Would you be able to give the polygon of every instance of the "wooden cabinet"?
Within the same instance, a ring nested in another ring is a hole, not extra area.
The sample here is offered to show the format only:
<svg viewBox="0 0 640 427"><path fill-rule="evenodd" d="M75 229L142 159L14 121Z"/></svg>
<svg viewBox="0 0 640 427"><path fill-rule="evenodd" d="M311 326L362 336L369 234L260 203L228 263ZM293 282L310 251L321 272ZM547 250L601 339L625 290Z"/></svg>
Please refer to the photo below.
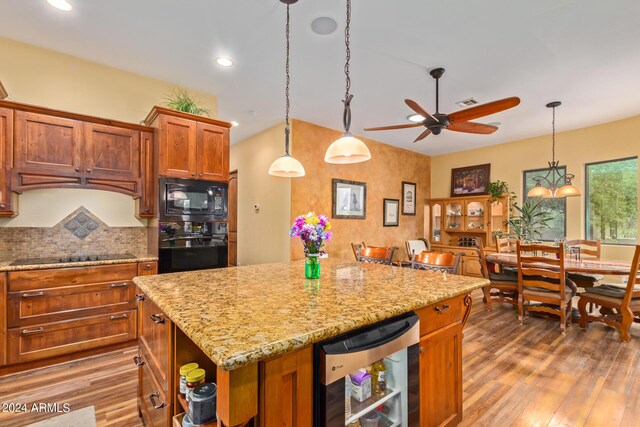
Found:
<svg viewBox="0 0 640 427"><path fill-rule="evenodd" d="M149 262L144 262L138 263L138 276L153 275L159 274L158 273L158 263L155 261L151 261Z"/></svg>
<svg viewBox="0 0 640 427"><path fill-rule="evenodd" d="M0 367L6 365L7 361L7 320L7 309L6 298L0 298ZM0 295L4 296L6 293L7 286L5 273L0 273Z"/></svg>
<svg viewBox="0 0 640 427"><path fill-rule="evenodd" d="M172 323L151 300L142 295L141 300L138 305L140 319L139 328L139 343L141 351L147 360L150 369L153 373L164 394L171 400L171 389L173 368L172 358L173 334Z"/></svg>
<svg viewBox="0 0 640 427"><path fill-rule="evenodd" d="M167 427L171 425L170 423L172 412L172 406L169 402L164 391L156 379L151 369L147 358L142 354L133 359L138 366L139 381L138 390L138 406L146 427Z"/></svg>
<svg viewBox="0 0 640 427"><path fill-rule="evenodd" d="M165 177L189 179L196 179L223 182L227 182L229 178L229 133L230 123L156 106L147 117L146 124L156 127L159 132L158 162L159 166L159 176Z"/></svg>
<svg viewBox="0 0 640 427"><path fill-rule="evenodd" d="M260 371L260 427L294 426L301 427L306 426L311 427L313 416L313 355L312 346L263 362Z"/></svg>
<svg viewBox="0 0 640 427"><path fill-rule="evenodd" d="M155 153L154 134L151 132L141 132L141 176L142 196L140 197L136 206L136 216L140 218L154 218L156 211L157 179Z"/></svg>
<svg viewBox="0 0 640 427"><path fill-rule="evenodd" d="M16 213L16 199L15 194L11 192L10 185L10 172L13 161L13 148L12 144L13 138L13 111L6 108L0 108L0 216L14 216Z"/></svg>
<svg viewBox="0 0 640 427"><path fill-rule="evenodd" d="M238 200L237 196L238 192L238 172L234 171L230 173L228 192L228 266L237 266L237 240L238 236L237 223L237 206Z"/></svg>

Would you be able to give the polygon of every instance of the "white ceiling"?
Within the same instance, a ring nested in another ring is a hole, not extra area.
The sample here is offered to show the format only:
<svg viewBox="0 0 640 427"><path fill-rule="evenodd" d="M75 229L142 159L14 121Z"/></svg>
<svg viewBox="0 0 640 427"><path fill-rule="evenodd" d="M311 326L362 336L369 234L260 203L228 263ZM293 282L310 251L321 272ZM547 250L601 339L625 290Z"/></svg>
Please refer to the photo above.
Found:
<svg viewBox="0 0 640 427"><path fill-rule="evenodd" d="M352 26L353 132L384 142L428 154L441 154L550 133L550 112L543 106L556 98L564 103L557 113L558 131L588 126L640 114L640 2L636 0L382 0L354 0ZM284 5L275 0L68 0L75 8L67 13L54 9L43 0L0 0L0 35L218 95L220 119L240 121L240 127L232 129L235 143L284 120ZM292 117L337 129L341 128L344 87L343 62L344 0L301 0L292 7ZM482 103L517 95L523 102L514 109L478 121L503 123L494 135L472 135L446 131L416 144L411 143L421 129L381 132L363 132L364 127L406 123L410 111L402 99L412 98L434 113L435 87L426 70L442 65L447 70L441 82L441 111L449 113L460 109L454 102L473 96ZM329 16L338 20L339 30L327 37L311 33L310 22L317 16ZM229 56L236 64L226 70L214 64L216 56Z"/></svg>

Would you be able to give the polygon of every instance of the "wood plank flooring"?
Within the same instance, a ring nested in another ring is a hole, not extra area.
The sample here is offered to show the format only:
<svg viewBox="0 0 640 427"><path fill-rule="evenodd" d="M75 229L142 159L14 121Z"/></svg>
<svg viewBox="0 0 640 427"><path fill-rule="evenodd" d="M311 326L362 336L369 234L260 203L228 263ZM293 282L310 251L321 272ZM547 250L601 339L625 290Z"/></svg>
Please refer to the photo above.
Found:
<svg viewBox="0 0 640 427"><path fill-rule="evenodd" d="M593 323L586 332L573 324L565 336L561 335L557 321L529 316L521 327L511 306L495 304L492 313L485 310L479 293L475 293L473 310L464 337L464 413L463 426L640 426L640 325L632 326L632 342L622 344L615 329ZM95 406L97 426L141 426L136 403L137 372L131 360L137 350L132 348L76 361L0 378L0 402L69 402L74 410L91 404ZM50 414L0 414L0 426L20 426L51 417Z"/></svg>

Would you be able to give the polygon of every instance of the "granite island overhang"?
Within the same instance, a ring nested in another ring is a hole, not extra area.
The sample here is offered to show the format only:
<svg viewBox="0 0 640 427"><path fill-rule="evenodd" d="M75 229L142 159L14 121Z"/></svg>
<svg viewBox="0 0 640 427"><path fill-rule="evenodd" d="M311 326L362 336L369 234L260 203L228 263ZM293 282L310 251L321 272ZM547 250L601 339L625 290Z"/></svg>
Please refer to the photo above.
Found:
<svg viewBox="0 0 640 427"><path fill-rule="evenodd" d="M461 330L470 312L470 292L489 283L484 279L396 267L331 260L322 260L322 278L315 280L304 279L304 262L270 264L139 277L134 280L143 295L214 363L217 371L219 416L225 425L241 425L261 413L264 420L264 397L258 396L263 389L258 377L258 364L310 348L315 343L406 313L436 306L444 301L461 301L436 319L459 320ZM421 336L435 329L421 315ZM242 406L244 413L234 410L234 405L239 405L240 390L244 393ZM170 384L175 372L179 366L171 366L168 373ZM167 399L172 403L173 386L169 385ZM144 331L141 331L141 348L144 343Z"/></svg>

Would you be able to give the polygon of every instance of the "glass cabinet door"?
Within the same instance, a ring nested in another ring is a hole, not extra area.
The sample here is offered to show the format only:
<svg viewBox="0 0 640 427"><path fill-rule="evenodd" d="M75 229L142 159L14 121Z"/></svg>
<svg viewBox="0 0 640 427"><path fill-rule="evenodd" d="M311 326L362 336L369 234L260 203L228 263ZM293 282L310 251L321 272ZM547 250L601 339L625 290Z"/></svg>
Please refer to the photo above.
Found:
<svg viewBox="0 0 640 427"><path fill-rule="evenodd" d="M448 230L463 230L463 202L448 202L445 206L446 217L445 218L445 228Z"/></svg>
<svg viewBox="0 0 640 427"><path fill-rule="evenodd" d="M484 232L486 225L486 204L482 201L472 201L466 203L465 226L466 231Z"/></svg>
<svg viewBox="0 0 640 427"><path fill-rule="evenodd" d="M441 232L442 222L442 205L438 203L434 203L431 207L431 235L432 233L431 240L433 242L441 242L442 240Z"/></svg>
<svg viewBox="0 0 640 427"><path fill-rule="evenodd" d="M491 204L491 235L492 243L496 243L496 237L499 236L508 234L508 231L506 223L508 219L505 215L505 203L503 200L499 200Z"/></svg>

